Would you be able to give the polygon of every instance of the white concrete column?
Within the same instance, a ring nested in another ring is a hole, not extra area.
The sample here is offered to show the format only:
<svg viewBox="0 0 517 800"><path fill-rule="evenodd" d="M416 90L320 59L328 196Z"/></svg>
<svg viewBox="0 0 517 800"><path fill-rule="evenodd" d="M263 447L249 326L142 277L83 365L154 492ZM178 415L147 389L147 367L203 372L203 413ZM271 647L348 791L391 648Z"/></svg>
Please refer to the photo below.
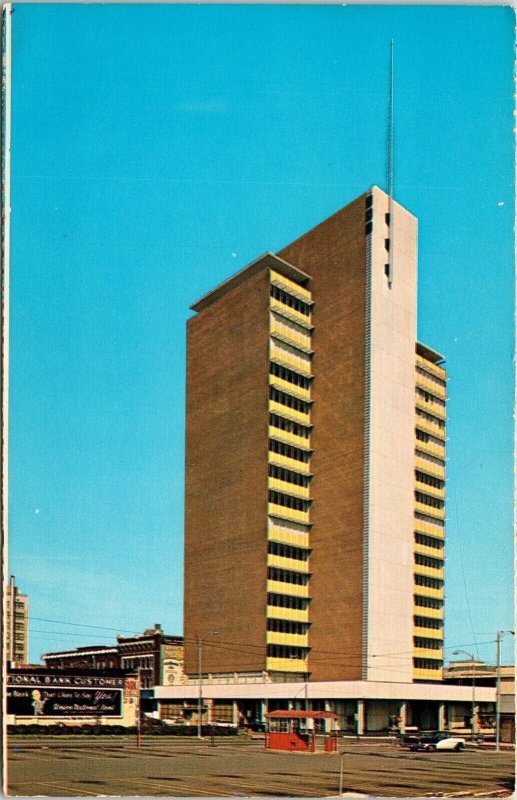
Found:
<svg viewBox="0 0 517 800"><path fill-rule="evenodd" d="M448 729L447 708L446 704L442 702L439 704L438 711L438 729L442 731Z"/></svg>
<svg viewBox="0 0 517 800"><path fill-rule="evenodd" d="M357 699L357 707L355 716L356 718L356 731L357 735L363 735L365 727L365 702L361 699Z"/></svg>
<svg viewBox="0 0 517 800"><path fill-rule="evenodd" d="M330 700L325 700L325 711L329 712L333 712L335 709L333 708L333 704ZM324 723L324 731L325 733L329 733L331 729L330 722L331 724L331 720L325 718Z"/></svg>
<svg viewBox="0 0 517 800"><path fill-rule="evenodd" d="M476 703L474 706L474 717L472 721L472 730L474 734L480 733L479 732L479 730L478 717L480 709L478 704Z"/></svg>
<svg viewBox="0 0 517 800"><path fill-rule="evenodd" d="M232 722L234 726L238 726L239 721L238 714L238 705L236 700L232 700Z"/></svg>
<svg viewBox="0 0 517 800"><path fill-rule="evenodd" d="M399 728L400 732L404 734L407 723L407 703L404 701L400 703L398 716L400 717Z"/></svg>
<svg viewBox="0 0 517 800"><path fill-rule="evenodd" d="M261 718L260 722L265 723L266 719L265 715L267 714L268 708L267 699L262 699L260 704L261 708L260 712Z"/></svg>

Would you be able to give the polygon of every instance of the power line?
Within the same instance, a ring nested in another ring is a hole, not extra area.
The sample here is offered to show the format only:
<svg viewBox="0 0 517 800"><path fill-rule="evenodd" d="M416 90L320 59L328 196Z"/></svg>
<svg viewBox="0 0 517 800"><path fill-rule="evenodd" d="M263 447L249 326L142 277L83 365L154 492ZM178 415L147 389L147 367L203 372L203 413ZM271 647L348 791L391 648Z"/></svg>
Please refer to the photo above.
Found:
<svg viewBox="0 0 517 800"><path fill-rule="evenodd" d="M218 639L206 641L206 646L247 655L260 655L267 653L267 645L259 645L244 641L227 641ZM341 656L360 662L362 658L362 652L329 650L323 650L311 648L310 652L313 663L331 663L331 660L337 659ZM28 619L48 622L78 627L83 627L100 630L119 631L137 634L134 630L87 624L29 616ZM76 638L96 638L109 639L109 636L94 636L90 634L80 632L76 633L70 633L65 631L41 630L34 630L30 632L53 636L68 636ZM373 653L369 658L390 658L401 657L411 654L413 650L385 653ZM452 650L456 648L492 644L496 641L492 639L484 642L470 642L444 646L443 650ZM186 643L197 643L197 637L183 637ZM349 665L353 662L349 661Z"/></svg>
<svg viewBox="0 0 517 800"><path fill-rule="evenodd" d="M39 630L37 629L29 631L31 636L37 633L42 634L59 637L64 636L83 639L85 638L102 639L111 639L111 637L105 636L95 636L92 634L88 634L74 633L66 631L53 631Z"/></svg>
<svg viewBox="0 0 517 800"><path fill-rule="evenodd" d="M102 630L123 632L137 634L139 631L120 628L103 626L88 624L71 622L67 621L50 619L29 615L25 615L26 620L32 620L48 622L55 624L60 624L78 627L82 627Z"/></svg>
<svg viewBox="0 0 517 800"><path fill-rule="evenodd" d="M267 645L257 645L241 641L228 642L217 638L206 642L205 645L218 649L222 649L233 650L251 655L257 655L266 652ZM326 656L333 658L341 656L348 658L353 658L362 659L362 653L351 651L322 650L311 648L311 656L312 658L315 654L322 657L316 660L323 662ZM482 645L495 643L495 639L491 639L483 642L470 642L445 646L443 649L450 650L462 647L472 646L476 644ZM413 649L405 651L400 651L388 653L376 653L371 655L372 658L384 658L389 657L404 656L412 653ZM190 643L196 643L198 638L192 637L193 638L186 637L184 641ZM241 648L248 648L246 651Z"/></svg>

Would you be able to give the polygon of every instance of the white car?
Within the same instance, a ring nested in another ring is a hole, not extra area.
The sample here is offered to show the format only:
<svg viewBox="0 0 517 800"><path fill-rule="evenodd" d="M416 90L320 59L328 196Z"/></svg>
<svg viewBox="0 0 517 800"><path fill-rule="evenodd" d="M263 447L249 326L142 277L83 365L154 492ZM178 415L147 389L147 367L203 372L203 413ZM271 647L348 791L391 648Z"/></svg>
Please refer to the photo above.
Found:
<svg viewBox="0 0 517 800"><path fill-rule="evenodd" d="M439 733L436 737L434 741L428 742L423 742L423 750L431 751L436 750L453 750L457 753L465 748L465 739L463 739L459 736L454 736L448 733Z"/></svg>
<svg viewBox="0 0 517 800"><path fill-rule="evenodd" d="M434 749L439 750L447 750L460 751L465 748L466 740L460 737L451 735L446 735L435 743Z"/></svg>
<svg viewBox="0 0 517 800"><path fill-rule="evenodd" d="M401 744L414 751L424 751L431 752L437 750L449 750L458 752L464 749L466 742L464 738L456 736L448 732L437 732L425 731L427 732L405 734L402 738Z"/></svg>

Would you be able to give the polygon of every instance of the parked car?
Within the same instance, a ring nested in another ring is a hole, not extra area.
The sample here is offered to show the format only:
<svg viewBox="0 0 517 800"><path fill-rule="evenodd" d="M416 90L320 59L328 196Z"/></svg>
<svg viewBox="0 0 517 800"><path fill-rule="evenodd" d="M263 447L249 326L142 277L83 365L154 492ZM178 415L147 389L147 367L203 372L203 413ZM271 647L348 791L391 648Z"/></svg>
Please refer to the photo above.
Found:
<svg viewBox="0 0 517 800"><path fill-rule="evenodd" d="M423 731L404 735L401 738L401 745L407 747L413 751L423 750L428 752L438 750L449 750L458 752L464 749L466 741L464 738L453 735L449 732L427 731Z"/></svg>

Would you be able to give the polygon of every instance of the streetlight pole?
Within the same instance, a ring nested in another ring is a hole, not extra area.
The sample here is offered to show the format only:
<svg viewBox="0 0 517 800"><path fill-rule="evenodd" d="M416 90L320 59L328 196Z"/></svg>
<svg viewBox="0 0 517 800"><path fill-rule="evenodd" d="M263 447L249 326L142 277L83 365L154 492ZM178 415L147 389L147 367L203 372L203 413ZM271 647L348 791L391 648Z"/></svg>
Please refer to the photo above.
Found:
<svg viewBox="0 0 517 800"><path fill-rule="evenodd" d="M198 738L202 738L202 674L201 670L202 662L202 639L198 634L198 641L197 639L198 649L198 679L199 683L198 702Z"/></svg>
<svg viewBox="0 0 517 800"><path fill-rule="evenodd" d="M476 730L476 717L475 694L475 674L476 668L474 654L472 657L472 738L474 741Z"/></svg>
<svg viewBox="0 0 517 800"><path fill-rule="evenodd" d="M207 637L219 635L217 631L213 631L203 636L198 634L197 638L198 654L198 681L199 685L198 700L198 738L202 739L202 717L203 699L202 676L202 646Z"/></svg>
<svg viewBox="0 0 517 800"><path fill-rule="evenodd" d="M499 751L500 735L500 705L501 683L501 643L502 631L497 631L496 636L496 727L495 746L496 752Z"/></svg>
<svg viewBox="0 0 517 800"><path fill-rule="evenodd" d="M137 669L137 689L136 706L137 716L136 720L137 730L137 749L141 749L141 696L142 692L141 679L141 668L140 663Z"/></svg>
<svg viewBox="0 0 517 800"><path fill-rule="evenodd" d="M510 633L515 636L515 631L497 631L496 636L496 725L495 748L497 753L500 748L500 711L501 689L501 642L502 636L506 633Z"/></svg>
<svg viewBox="0 0 517 800"><path fill-rule="evenodd" d="M452 652L454 655L463 654L467 656L471 660L472 664L472 699L471 722L471 737L473 741L475 737L475 721L476 717L475 710L475 658L474 654L468 652L463 650L456 650Z"/></svg>

